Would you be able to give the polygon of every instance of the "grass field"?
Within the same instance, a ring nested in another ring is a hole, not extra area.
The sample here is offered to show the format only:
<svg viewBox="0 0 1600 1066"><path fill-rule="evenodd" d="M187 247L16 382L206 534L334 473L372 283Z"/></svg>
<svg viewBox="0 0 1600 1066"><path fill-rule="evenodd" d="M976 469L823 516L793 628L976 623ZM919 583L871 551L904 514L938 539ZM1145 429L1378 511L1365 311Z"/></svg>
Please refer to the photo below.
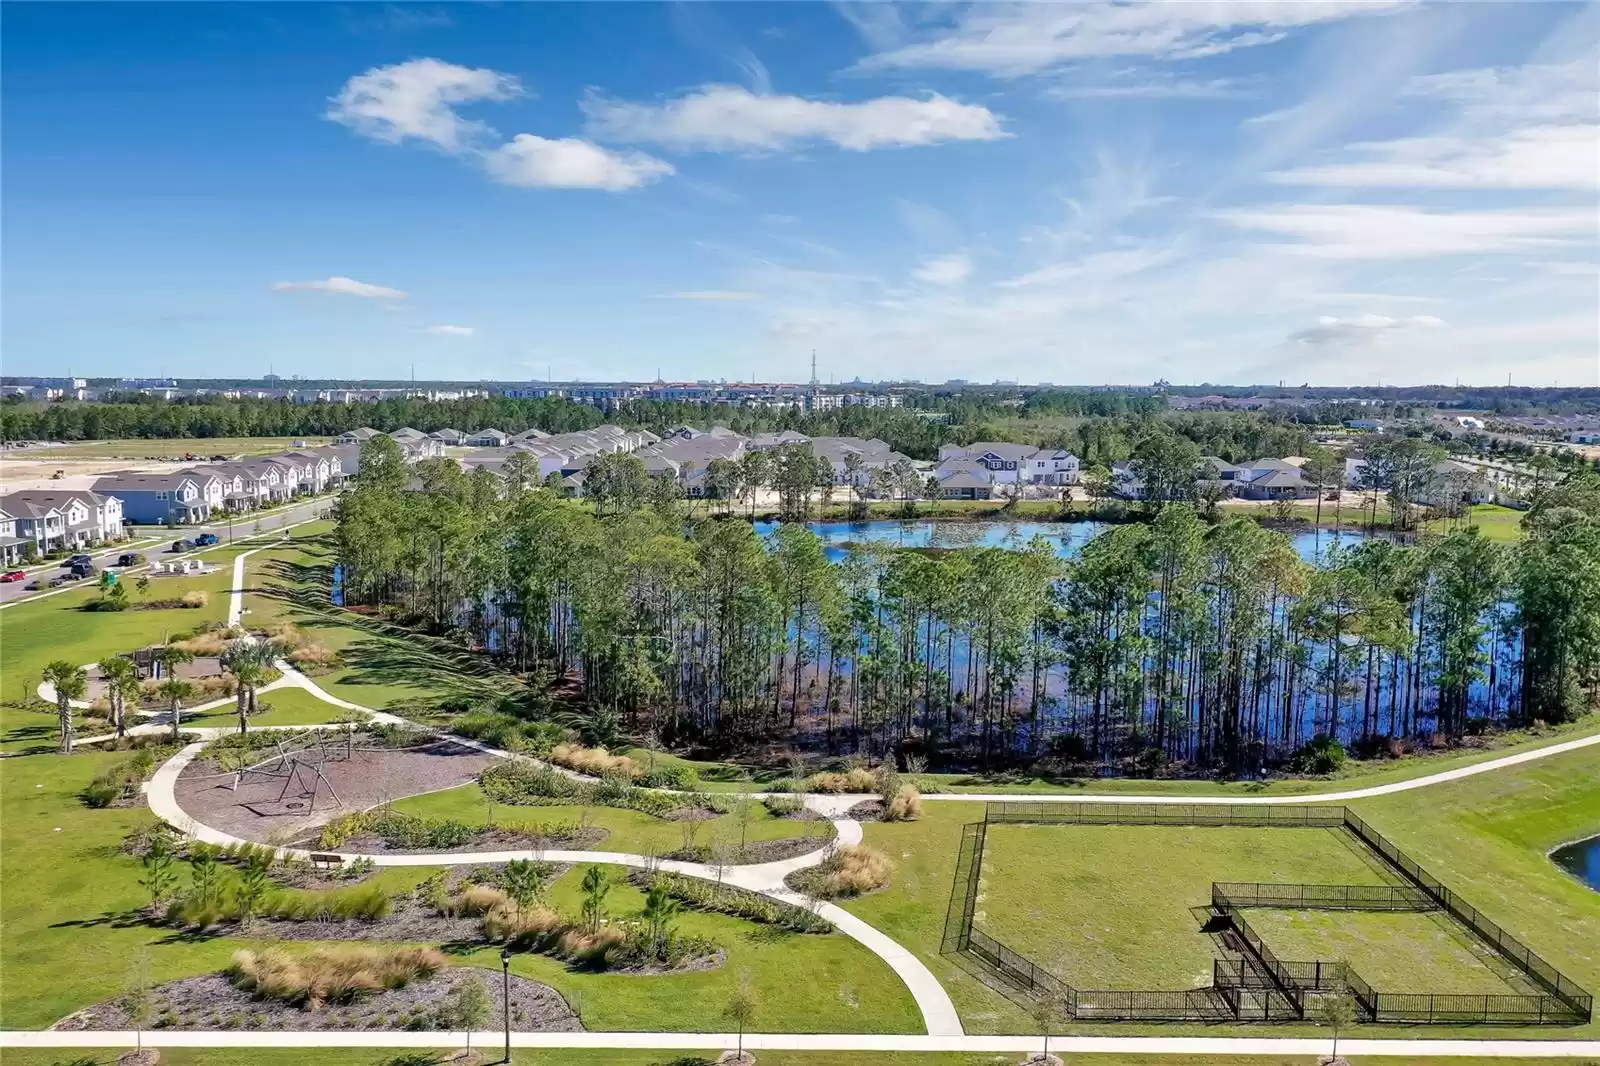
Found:
<svg viewBox="0 0 1600 1066"><path fill-rule="evenodd" d="M736 811L704 822L680 822L657 818L636 811L598 806L558 805L518 806L495 804L491 810L494 824L509 827L539 823L581 823L607 829L611 833L595 850L664 854L686 846L691 830L696 846L713 846L717 841L735 849L742 839L749 842L803 837L809 825L814 833L832 829L826 823L800 821L773 817L758 801L748 805L748 819L741 832L741 819ZM477 824L490 818L490 805L481 788L476 783L398 801L396 809L423 816L453 818ZM818 846L832 834L817 836Z"/></svg>
<svg viewBox="0 0 1600 1066"><path fill-rule="evenodd" d="M1211 985L1213 959L1222 955L1194 909L1208 906L1213 881L1384 885L1386 879L1375 860L1347 834L1332 829L1099 826L991 825L988 831L981 884L979 927L1077 988L1104 990L1172 990ZM1314 952L1280 956L1293 959L1333 957Z"/></svg>
<svg viewBox="0 0 1600 1066"><path fill-rule="evenodd" d="M1348 962L1372 988L1380 992L1421 992L1441 994L1524 994L1537 991L1530 981L1514 979L1514 971L1456 922L1438 913L1345 912L1251 909L1246 920L1280 960L1338 960Z"/></svg>
<svg viewBox="0 0 1600 1066"><path fill-rule="evenodd" d="M1489 540L1501 543L1513 543L1521 540L1525 535L1520 522L1526 512L1495 504L1484 504L1471 506L1468 514L1459 519L1441 519L1423 524L1426 531L1437 533L1445 533L1470 526L1478 528L1482 536Z"/></svg>
<svg viewBox="0 0 1600 1066"><path fill-rule="evenodd" d="M294 687L284 687L258 693L258 703L270 706L271 710L249 717L250 727L265 726L309 725L332 722L352 712L318 699L306 690ZM235 707L231 704L202 714L184 714L181 724L197 727L236 727L237 715Z"/></svg>

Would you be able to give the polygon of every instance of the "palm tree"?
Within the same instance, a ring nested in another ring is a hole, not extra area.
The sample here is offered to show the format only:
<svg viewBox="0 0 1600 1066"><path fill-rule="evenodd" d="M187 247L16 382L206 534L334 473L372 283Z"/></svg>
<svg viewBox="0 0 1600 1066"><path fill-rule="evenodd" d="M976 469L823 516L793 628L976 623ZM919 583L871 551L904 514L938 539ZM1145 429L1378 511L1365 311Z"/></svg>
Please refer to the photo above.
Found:
<svg viewBox="0 0 1600 1066"><path fill-rule="evenodd" d="M43 672L43 679L54 687L59 717L61 744L61 754L71 754L74 732L72 701L82 699L87 690L87 674L83 669L64 660L55 660L46 665Z"/></svg>
<svg viewBox="0 0 1600 1066"><path fill-rule="evenodd" d="M176 741L180 735L181 702L193 693L195 687L189 682L170 673L158 686L159 694L168 700L171 719L172 735Z"/></svg>
<svg viewBox="0 0 1600 1066"><path fill-rule="evenodd" d="M249 715L255 712L256 704L256 688L262 682L275 654L270 645L258 644L240 639L229 642L220 659L221 665L235 676L237 684L237 708L240 734L247 733Z"/></svg>
<svg viewBox="0 0 1600 1066"><path fill-rule="evenodd" d="M111 707L114 725L119 738L126 735L127 721L126 705L129 698L138 696L141 688L141 680L136 666L131 660L118 656L100 664L101 673L107 687L107 694Z"/></svg>

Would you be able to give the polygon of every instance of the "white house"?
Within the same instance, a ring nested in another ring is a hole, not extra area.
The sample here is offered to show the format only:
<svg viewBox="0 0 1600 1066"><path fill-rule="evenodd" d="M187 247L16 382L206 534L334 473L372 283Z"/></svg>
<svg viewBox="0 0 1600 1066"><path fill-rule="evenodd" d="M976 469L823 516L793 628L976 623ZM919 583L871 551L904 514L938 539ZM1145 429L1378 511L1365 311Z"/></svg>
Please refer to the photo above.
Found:
<svg viewBox="0 0 1600 1066"><path fill-rule="evenodd" d="M494 428L485 428L477 431L467 436L464 442L467 446L476 447L489 447L500 448L506 446L510 438L505 432Z"/></svg>
<svg viewBox="0 0 1600 1066"><path fill-rule="evenodd" d="M950 459L971 459L981 463L989 472L994 483L1001 484L1024 483L1061 485L1077 483L1080 475L1080 460L1067 450L1037 448L1031 445L1002 442L976 442L965 446L951 444L942 446L939 452L940 463Z"/></svg>

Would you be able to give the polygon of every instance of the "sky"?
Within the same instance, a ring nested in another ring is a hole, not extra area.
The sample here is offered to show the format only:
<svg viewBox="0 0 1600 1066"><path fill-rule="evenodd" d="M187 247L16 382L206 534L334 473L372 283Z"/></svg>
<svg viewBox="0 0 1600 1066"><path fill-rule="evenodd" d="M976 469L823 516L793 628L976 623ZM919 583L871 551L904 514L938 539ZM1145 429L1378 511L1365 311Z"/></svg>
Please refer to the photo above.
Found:
<svg viewBox="0 0 1600 1066"><path fill-rule="evenodd" d="M982 4L0 4L0 366L5 374L452 379L806 380L813 349L821 379L1101 383L1600 384L1600 4L1265 1L1252 3Z"/></svg>

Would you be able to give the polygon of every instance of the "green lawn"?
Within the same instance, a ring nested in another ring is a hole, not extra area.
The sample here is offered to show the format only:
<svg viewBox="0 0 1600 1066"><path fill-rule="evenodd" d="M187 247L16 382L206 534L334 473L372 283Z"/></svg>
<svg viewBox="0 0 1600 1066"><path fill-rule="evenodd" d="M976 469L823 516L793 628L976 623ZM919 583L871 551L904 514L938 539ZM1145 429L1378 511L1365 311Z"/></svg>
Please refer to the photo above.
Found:
<svg viewBox="0 0 1600 1066"><path fill-rule="evenodd" d="M759 802L750 802L742 837L737 811L703 822L675 822L630 810L597 806L515 806L497 803L493 808L493 822L506 827L536 823L585 823L609 830L611 834L595 850L664 854L685 846L691 826L695 845L710 846L718 840L736 848L741 839L752 842L803 837L809 824L815 832L832 829L824 822L811 823L773 817ZM454 818L477 824L489 818L490 805L480 787L475 783L398 801L395 808L419 815ZM827 838L818 835L818 846Z"/></svg>
<svg viewBox="0 0 1600 1066"><path fill-rule="evenodd" d="M1430 532L1445 533L1469 526L1477 527L1487 539L1501 543L1512 543L1522 540L1525 534L1521 524L1525 512L1496 504L1483 504L1470 507L1469 514L1459 519L1442 519L1425 523L1424 528Z"/></svg>
<svg viewBox="0 0 1600 1066"><path fill-rule="evenodd" d="M1530 981L1513 979L1511 968L1502 964L1497 955L1450 918L1436 913L1346 912L1250 909L1246 920L1278 958L1288 960L1341 960L1347 962L1375 991L1397 993L1526 994L1537 990Z"/></svg>
<svg viewBox="0 0 1600 1066"><path fill-rule="evenodd" d="M307 725L329 723L352 712L321 700L305 690L295 687L284 687L258 693L258 703L270 706L270 711L249 718L250 726ZM182 720L184 725L198 727L237 726L237 714L232 704L201 715L185 714Z"/></svg>
<svg viewBox="0 0 1600 1066"><path fill-rule="evenodd" d="M1193 909L1209 906L1214 881L1377 885L1387 883L1375 860L1342 831L1326 829L1201 827L992 825L988 829L976 925L1081 990L1174 990L1211 985L1213 958L1224 957ZM1282 954L1291 959L1331 957L1314 952Z"/></svg>

